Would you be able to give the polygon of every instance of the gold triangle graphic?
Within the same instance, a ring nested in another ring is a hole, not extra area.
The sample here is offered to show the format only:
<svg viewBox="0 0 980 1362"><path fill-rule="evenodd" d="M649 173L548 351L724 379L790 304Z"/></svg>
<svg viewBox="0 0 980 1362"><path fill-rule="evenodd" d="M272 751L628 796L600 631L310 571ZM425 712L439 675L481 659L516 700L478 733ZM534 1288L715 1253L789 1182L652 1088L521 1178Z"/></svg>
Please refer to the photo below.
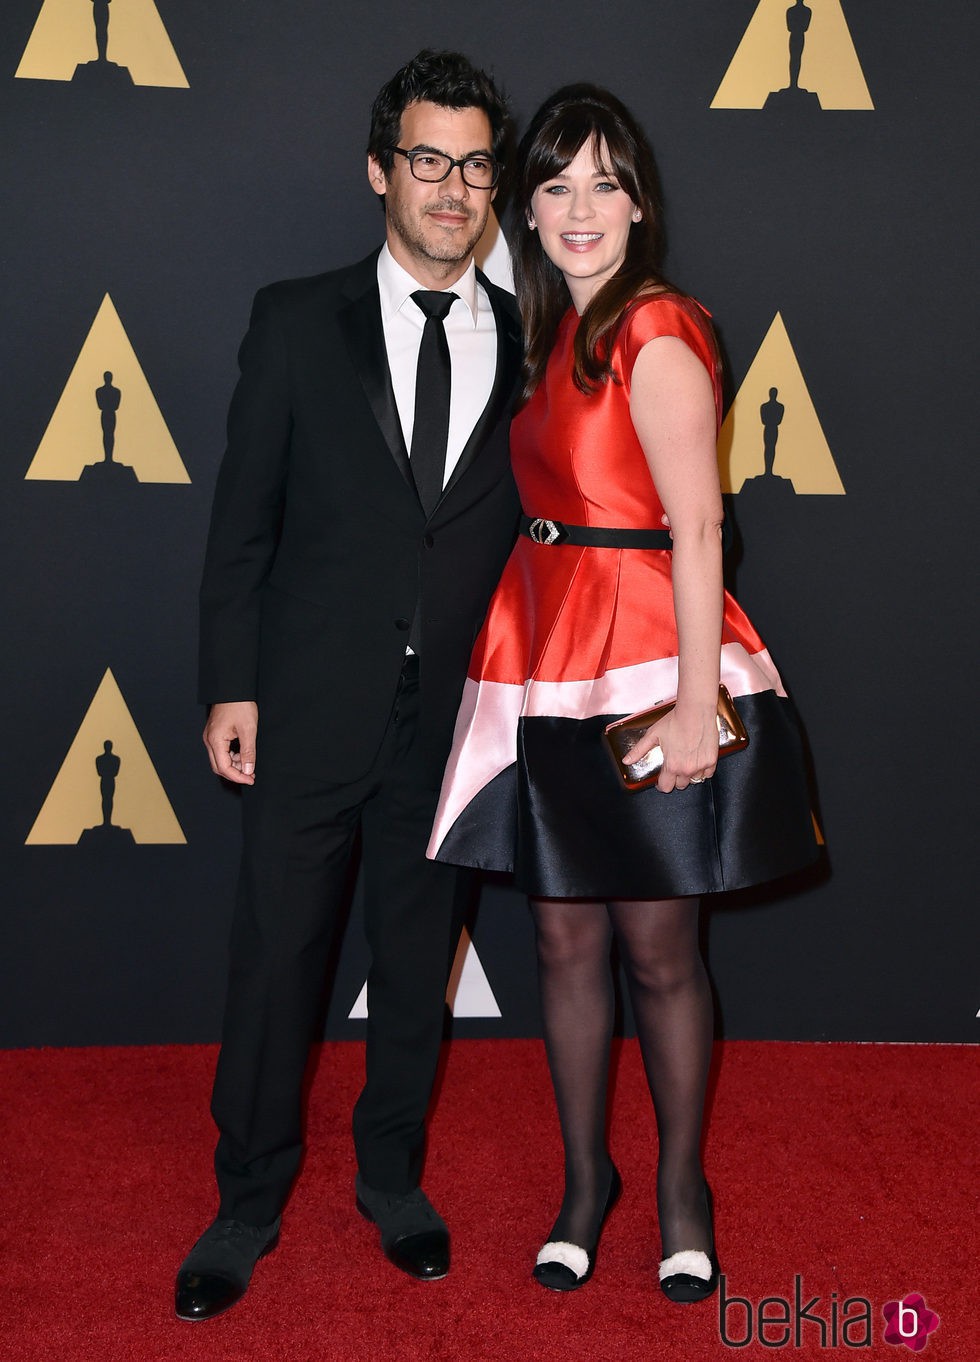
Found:
<svg viewBox="0 0 980 1362"><path fill-rule="evenodd" d="M28 471L26 479L75 481L83 476L94 479L110 473L145 483L189 483L190 479L110 297L106 294ZM112 419L112 460L118 467L114 470L105 466L105 419Z"/></svg>
<svg viewBox="0 0 980 1362"><path fill-rule="evenodd" d="M500 1009L468 931L464 928L461 935L447 989L446 1001L455 1017L501 1017ZM364 1019L368 1017L367 986L366 981L348 1014L349 1019Z"/></svg>
<svg viewBox="0 0 980 1362"><path fill-rule="evenodd" d="M454 1016L461 1017L500 1017L501 1013L487 976L468 931L464 928L462 932L450 977L447 992L447 1001Z"/></svg>
<svg viewBox="0 0 980 1362"><path fill-rule="evenodd" d="M841 5L841 0L761 0L710 106L717 109L762 109L768 102L786 105L816 103L824 110L870 110L874 107ZM795 45L798 68L794 83L791 49Z"/></svg>
<svg viewBox="0 0 980 1362"><path fill-rule="evenodd" d="M129 83L126 73L136 85L187 89L189 85L154 0L72 0L45 0L15 75L20 78L62 81L85 78L89 83ZM100 42L106 50L100 54Z"/></svg>
<svg viewBox="0 0 980 1362"><path fill-rule="evenodd" d="M113 675L107 669L26 841L26 845L124 844L185 844L186 840Z"/></svg>
<svg viewBox="0 0 980 1362"><path fill-rule="evenodd" d="M788 480L797 494L844 494L844 488L781 316L778 311L724 421L719 438L719 462L722 491L738 493L747 479L764 479L774 487L785 487Z"/></svg>
<svg viewBox="0 0 980 1362"><path fill-rule="evenodd" d="M812 810L811 813L812 823L816 841L819 846L825 846L825 840L815 814Z"/></svg>
<svg viewBox="0 0 980 1362"><path fill-rule="evenodd" d="M490 280L498 286L513 294L515 290L510 252L504 233L493 209L491 209L486 229L476 248L475 255L477 265Z"/></svg>

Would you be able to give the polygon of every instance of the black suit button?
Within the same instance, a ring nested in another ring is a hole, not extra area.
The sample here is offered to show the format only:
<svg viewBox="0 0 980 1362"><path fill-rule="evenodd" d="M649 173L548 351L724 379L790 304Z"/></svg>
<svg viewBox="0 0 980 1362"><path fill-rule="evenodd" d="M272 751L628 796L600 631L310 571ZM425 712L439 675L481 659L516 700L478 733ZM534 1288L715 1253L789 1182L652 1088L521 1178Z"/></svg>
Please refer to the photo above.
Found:
<svg viewBox="0 0 980 1362"><path fill-rule="evenodd" d="M401 618L397 618L394 622L397 629L401 631L408 631L410 627L410 623L407 619Z"/></svg>
<svg viewBox="0 0 980 1362"><path fill-rule="evenodd" d="M431 550L434 546L434 537L430 534L425 534L422 541L424 547Z"/></svg>

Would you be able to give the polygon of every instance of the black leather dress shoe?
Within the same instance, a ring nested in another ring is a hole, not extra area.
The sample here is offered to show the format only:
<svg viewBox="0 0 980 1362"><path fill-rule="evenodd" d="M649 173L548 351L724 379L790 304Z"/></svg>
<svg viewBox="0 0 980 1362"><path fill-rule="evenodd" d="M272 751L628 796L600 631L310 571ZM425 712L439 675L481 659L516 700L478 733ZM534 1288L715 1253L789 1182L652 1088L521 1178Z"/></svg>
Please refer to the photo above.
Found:
<svg viewBox="0 0 980 1362"><path fill-rule="evenodd" d="M230 1308L246 1293L256 1261L276 1248L281 1219L266 1227L250 1226L234 1219L217 1218L197 1241L178 1272L175 1290L175 1310L179 1319L190 1321L210 1319Z"/></svg>
<svg viewBox="0 0 980 1362"><path fill-rule="evenodd" d="M361 1214L378 1226L381 1234L381 1247L388 1259L403 1272L418 1280L437 1280L447 1275L450 1263L449 1233L447 1227L420 1188L404 1194L389 1193L370 1188L358 1175L356 1181L356 1205Z"/></svg>

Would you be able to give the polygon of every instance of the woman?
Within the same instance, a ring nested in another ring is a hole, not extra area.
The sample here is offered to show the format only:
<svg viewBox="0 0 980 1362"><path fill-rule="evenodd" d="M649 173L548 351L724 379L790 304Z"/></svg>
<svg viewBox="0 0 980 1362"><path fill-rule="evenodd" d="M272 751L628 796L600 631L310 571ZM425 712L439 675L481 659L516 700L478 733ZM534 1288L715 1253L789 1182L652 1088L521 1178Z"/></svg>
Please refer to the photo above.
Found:
<svg viewBox="0 0 980 1362"><path fill-rule="evenodd" d="M605 1142L606 1086L613 1013L610 943L615 934L626 973L659 1132L657 1199L662 1250L660 1287L675 1302L703 1300L718 1284L710 1199L700 1160L702 1110L713 1035L712 997L698 945L699 895L774 878L811 861L815 848L795 717L764 644L722 585L721 506L715 445L721 410L720 367L710 322L697 303L667 285L658 271L660 225L654 164L642 132L620 101L594 86L578 85L559 90L537 112L520 147L514 268L526 339L524 404L512 428L512 457L526 518L474 652L429 854L454 863L513 871L530 896L536 929L543 1021L565 1152L565 1198L533 1275L553 1290L573 1290L591 1277L600 1230L621 1186ZM659 743L664 763L656 786L627 793L601 740L608 722L676 697L676 706L632 752L631 761ZM728 685L749 733L749 747L718 762L718 681Z"/></svg>

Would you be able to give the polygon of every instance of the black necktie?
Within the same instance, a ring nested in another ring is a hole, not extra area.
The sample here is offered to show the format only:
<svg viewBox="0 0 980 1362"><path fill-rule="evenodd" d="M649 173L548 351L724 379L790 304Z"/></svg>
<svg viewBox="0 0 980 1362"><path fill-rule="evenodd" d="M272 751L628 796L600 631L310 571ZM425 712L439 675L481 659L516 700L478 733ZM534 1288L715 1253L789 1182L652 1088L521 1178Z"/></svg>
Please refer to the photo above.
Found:
<svg viewBox="0 0 980 1362"><path fill-rule="evenodd" d="M420 290L411 295L426 317L418 358L414 419L410 458L413 475L420 500L426 515L430 516L442 495L449 428L451 383L451 359L443 322L458 295L450 292L436 292Z"/></svg>

